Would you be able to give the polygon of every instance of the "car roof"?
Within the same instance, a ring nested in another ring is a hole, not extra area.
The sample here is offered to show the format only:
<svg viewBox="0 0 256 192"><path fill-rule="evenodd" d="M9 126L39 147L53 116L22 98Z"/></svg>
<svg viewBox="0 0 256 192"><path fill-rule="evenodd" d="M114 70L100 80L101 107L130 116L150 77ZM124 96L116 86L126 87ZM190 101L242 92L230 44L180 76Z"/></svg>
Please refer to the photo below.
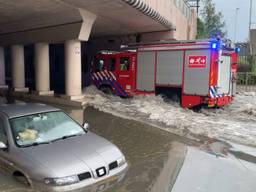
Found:
<svg viewBox="0 0 256 192"><path fill-rule="evenodd" d="M3 113L9 117L7 118L12 118L24 116L40 113L56 111L59 111L60 109L50 106L44 104L36 103L15 103L13 104L0 104L0 113Z"/></svg>

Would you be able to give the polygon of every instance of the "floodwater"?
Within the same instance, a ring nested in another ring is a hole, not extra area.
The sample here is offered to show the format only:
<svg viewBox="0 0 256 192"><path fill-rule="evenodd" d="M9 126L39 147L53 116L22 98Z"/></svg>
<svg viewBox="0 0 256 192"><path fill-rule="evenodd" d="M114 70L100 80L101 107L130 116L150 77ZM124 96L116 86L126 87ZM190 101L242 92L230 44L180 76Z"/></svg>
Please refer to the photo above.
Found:
<svg viewBox="0 0 256 192"><path fill-rule="evenodd" d="M92 86L85 89L86 102L90 105L101 111L113 114L113 115L128 119L132 119L143 122L179 135L185 137L200 139L201 136L247 145L256 146L256 93L245 93L237 94L234 101L231 105L224 108L216 109L205 109L195 112L191 110L182 109L179 104L171 101L166 101L162 96L137 96L133 98L124 99L114 96L109 96L102 93L93 86Z"/></svg>
<svg viewBox="0 0 256 192"><path fill-rule="evenodd" d="M101 112L90 107L85 110L81 109L63 109L81 124L86 120L90 125L90 130L106 138L118 146L124 154L128 162L129 166L127 171L117 179L111 179L91 187L90 189L81 190L81 192L88 192L105 191L109 192L118 191L131 192L144 191L153 192L162 191L161 188L166 188L171 190L173 184L182 165L186 152L186 147L183 143L193 144L194 142L152 127L146 124L130 120L123 119L112 115ZM25 187L17 182L11 177L0 175L0 191L14 192L37 191Z"/></svg>
<svg viewBox="0 0 256 192"><path fill-rule="evenodd" d="M130 192L147 191L149 192L166 191L170 190L162 190L166 188L171 190L172 186L171 186L177 177L178 171L181 167L186 154L186 149L185 145L177 142L191 142L175 135L167 133L166 132L145 124L131 120L121 119L108 114L99 112L89 107L85 112L86 119L92 126L92 130L98 134L106 138L118 146L125 155L130 166L125 178L121 185L117 186L108 191L119 191Z"/></svg>
<svg viewBox="0 0 256 192"><path fill-rule="evenodd" d="M202 185L212 181L211 175L215 174L219 181L227 184L225 189L231 186L234 192L252 192L256 188L254 180L256 179L255 156L244 153L234 150L234 156L227 155L230 147L229 144L218 142L215 140L203 137L198 141L173 134L150 125L150 123L140 122L128 118L123 118L102 112L92 107L87 107L86 109L66 108L62 108L81 124L86 121L90 124L90 130L106 138L119 147L124 154L128 162L129 166L128 170L122 174L79 191L80 192L170 192L173 190L177 192L189 191L183 187L194 185L190 192L196 192L205 187L204 191L213 192L218 191L222 192L223 190L216 188L220 185L213 185L211 190ZM0 174L0 192L35 192L37 191L26 187L16 182L12 177L6 176ZM203 177L203 180L196 180L197 177ZM204 170L200 169L201 165L204 165ZM207 181L202 184L198 181ZM199 175L194 177L194 172ZM248 149L243 148L243 152ZM237 161L236 157L241 158ZM225 181L226 177L230 179ZM219 165L222 166L220 171ZM238 184L240 188L237 188Z"/></svg>

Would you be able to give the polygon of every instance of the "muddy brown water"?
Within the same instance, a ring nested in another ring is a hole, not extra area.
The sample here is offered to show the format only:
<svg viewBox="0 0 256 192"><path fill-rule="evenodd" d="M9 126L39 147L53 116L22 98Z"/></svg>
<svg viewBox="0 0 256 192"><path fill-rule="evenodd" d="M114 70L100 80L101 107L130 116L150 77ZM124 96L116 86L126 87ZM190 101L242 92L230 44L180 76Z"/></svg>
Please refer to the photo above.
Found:
<svg viewBox="0 0 256 192"><path fill-rule="evenodd" d="M65 111L81 124L86 121L90 124L90 130L102 136L118 146L124 154L128 162L129 166L128 170L117 177L111 178L105 181L92 186L87 189L83 189L80 191L91 192L101 191L112 192L141 192L146 191L151 192L166 191L170 191L185 157L186 151L185 143L189 145L194 143L191 141L155 128L146 124L130 120L123 119L112 115L101 112L90 107L86 109L78 109L64 108ZM15 181L12 177L0 174L0 191L13 192L37 191L24 186Z"/></svg>

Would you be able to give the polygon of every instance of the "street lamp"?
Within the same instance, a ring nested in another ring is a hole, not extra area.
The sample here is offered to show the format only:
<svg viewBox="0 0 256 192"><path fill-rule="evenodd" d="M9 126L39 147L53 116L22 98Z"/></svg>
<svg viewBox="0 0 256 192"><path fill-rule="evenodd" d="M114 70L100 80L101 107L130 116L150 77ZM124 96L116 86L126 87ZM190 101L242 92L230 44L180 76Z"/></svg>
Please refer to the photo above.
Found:
<svg viewBox="0 0 256 192"><path fill-rule="evenodd" d="M249 42L250 51L252 54L252 49L251 36L251 32L252 18L252 10L253 0L250 0L250 6L249 21L249 38L248 36Z"/></svg>
<svg viewBox="0 0 256 192"><path fill-rule="evenodd" d="M250 36L250 31L252 23L252 8L253 0L250 0L250 6L249 19L249 34Z"/></svg>
<svg viewBox="0 0 256 192"><path fill-rule="evenodd" d="M239 8L236 8L235 13L235 21L234 34L234 43L236 43L237 33L237 24L238 14Z"/></svg>

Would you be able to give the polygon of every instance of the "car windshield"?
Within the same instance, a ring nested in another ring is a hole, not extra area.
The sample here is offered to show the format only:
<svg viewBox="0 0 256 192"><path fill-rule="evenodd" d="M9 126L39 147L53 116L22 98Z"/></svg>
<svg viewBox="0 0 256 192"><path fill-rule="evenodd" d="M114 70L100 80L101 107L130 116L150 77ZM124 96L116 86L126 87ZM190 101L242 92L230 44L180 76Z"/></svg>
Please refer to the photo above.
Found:
<svg viewBox="0 0 256 192"><path fill-rule="evenodd" d="M58 111L56 112L50 112L37 114L16 118L10 119L10 123L15 141L18 146L23 147L48 143L61 139L65 139L69 137L85 134L84 129L67 115L64 112Z"/></svg>

